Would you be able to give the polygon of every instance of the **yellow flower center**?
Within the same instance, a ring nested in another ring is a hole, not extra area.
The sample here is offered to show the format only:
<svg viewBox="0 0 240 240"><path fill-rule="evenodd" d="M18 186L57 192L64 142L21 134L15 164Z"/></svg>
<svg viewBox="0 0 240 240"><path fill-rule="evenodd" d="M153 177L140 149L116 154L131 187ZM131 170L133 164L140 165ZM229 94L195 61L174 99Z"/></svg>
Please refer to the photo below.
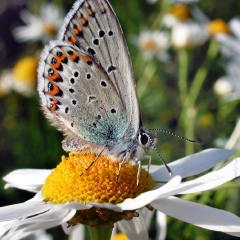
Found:
<svg viewBox="0 0 240 240"><path fill-rule="evenodd" d="M13 69L13 73L17 81L28 84L28 85L33 86L36 84L37 75L37 71L38 61L36 58L32 57L28 56L30 57L26 57L18 61L15 65Z"/></svg>
<svg viewBox="0 0 240 240"><path fill-rule="evenodd" d="M215 35L219 33L223 33L228 34L230 33L227 23L223 20L221 19L217 19L209 23L208 28L209 33L213 35Z"/></svg>
<svg viewBox="0 0 240 240"><path fill-rule="evenodd" d="M183 21L184 21L190 18L190 14L191 16L188 6L185 4L175 4L177 5L173 5L170 11L170 13L174 15L178 20Z"/></svg>
<svg viewBox="0 0 240 240"><path fill-rule="evenodd" d="M47 35L51 36L55 36L57 33L58 29L56 29L56 27L49 23L45 23L44 27L44 31Z"/></svg>
<svg viewBox="0 0 240 240"><path fill-rule="evenodd" d="M122 233L119 233L117 234L110 239L112 240L129 240L127 236L126 235Z"/></svg>
<svg viewBox="0 0 240 240"><path fill-rule="evenodd" d="M138 165L126 162L121 169L118 181L116 181L116 177L119 172L120 162L101 155L93 164L93 160L97 157L93 154L84 154L80 153L74 154L70 153L67 159L64 155L62 158L62 162L51 172L42 188L42 194L46 201L50 201L57 204L75 201L85 204L92 202L109 203L116 204L122 202L128 198L135 198L143 192L147 191L153 188L155 184L150 175L143 169L141 169L139 184L137 187L137 177ZM92 165L88 170L87 168L92 164Z"/></svg>
<svg viewBox="0 0 240 240"><path fill-rule="evenodd" d="M153 51L157 49L158 48L158 44L156 42L149 39L149 40L144 41L142 44L142 49L144 50L148 50Z"/></svg>

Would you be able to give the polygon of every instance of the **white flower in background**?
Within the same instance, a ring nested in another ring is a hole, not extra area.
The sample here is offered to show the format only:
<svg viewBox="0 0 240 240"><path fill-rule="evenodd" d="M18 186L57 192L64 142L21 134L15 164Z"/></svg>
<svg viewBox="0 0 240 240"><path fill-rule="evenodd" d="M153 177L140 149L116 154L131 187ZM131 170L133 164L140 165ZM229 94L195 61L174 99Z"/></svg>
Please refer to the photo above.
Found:
<svg viewBox="0 0 240 240"><path fill-rule="evenodd" d="M194 20L194 16L192 16L191 10L187 4L179 3L172 6L169 13L164 16L163 20L163 24L167 27L171 29L171 42L173 46L178 49L192 49L202 45L209 39L209 35L205 21L198 21Z"/></svg>
<svg viewBox="0 0 240 240"><path fill-rule="evenodd" d="M141 170L139 186L136 186L136 174L139 167L126 162L121 171L118 183L116 183L116 174L119 168L119 162L110 161L102 156L98 159L91 168L86 171L86 165L93 161L95 155L70 155L68 159L63 158L62 162L53 171L47 170L15 170L3 178L7 183L6 187L15 187L35 192L39 191L33 198L26 202L0 208L0 221L1 229L0 236L2 240L13 239L19 239L39 230L46 229L61 225L70 232L81 226L79 222L85 221L89 224L94 224L98 221L106 220L106 213L113 214L114 218L121 216L117 224L118 228L127 235L129 239L148 240L148 234L144 216L139 210L139 218L136 211L150 205L158 211L203 228L226 233L235 236L240 236L240 218L229 212L184 200L174 195L189 194L209 190L233 179L240 175L240 159L236 159L226 164L220 169L206 174L193 180L181 182L182 178L199 174L211 168L232 154L230 150L209 149L173 162L169 165L174 177L170 177L164 166L151 166L148 178L146 171ZM84 212L97 210L103 213L103 219L99 216L95 219L88 220ZM106 200L103 203L92 200L97 198ZM136 191L141 191L138 196L131 195ZM120 196L112 195L113 190ZM128 191L134 191L127 197ZM152 181L156 183L152 189ZM76 200L83 199L84 203ZM115 202L122 198L121 202ZM84 181L91 178L89 182ZM147 191L146 187L151 187ZM69 200L69 196L74 199ZM110 178L112 182L109 184Z"/></svg>
<svg viewBox="0 0 240 240"><path fill-rule="evenodd" d="M234 18L230 20L229 23L229 27L231 31L236 38L240 40L240 19L238 18Z"/></svg>
<svg viewBox="0 0 240 240"><path fill-rule="evenodd" d="M240 98L240 80L239 82L240 76L240 70L239 66L240 62L240 57L238 56L234 56L227 60L226 60L224 64L224 68L226 72L226 76L221 78L217 80L214 86L214 88L215 92L221 96L226 101L232 101L239 100Z"/></svg>
<svg viewBox="0 0 240 240"><path fill-rule="evenodd" d="M225 28L225 31L222 31L217 34L216 35L216 40L219 41L219 42L221 46L221 51L224 57L225 57L228 59L230 59L232 57L237 58L235 57L239 56L240 50L240 31L238 28L239 25L240 27L240 20L236 18L235 18L231 20L230 21L228 25L225 22L225 27L223 26L220 28L224 30Z"/></svg>
<svg viewBox="0 0 240 240"><path fill-rule="evenodd" d="M206 30L203 25L201 25L193 21L189 20L182 23L179 23L173 27L172 32L171 41L173 46L178 49L184 48L185 49L193 49L197 47L202 45L208 40L209 36Z"/></svg>
<svg viewBox="0 0 240 240"><path fill-rule="evenodd" d="M164 61L168 60L169 56L168 55L167 50L169 46L169 35L167 32L159 31L146 31L146 30L141 32L137 40L137 44L139 48L147 59L151 59L152 57L156 56L159 60Z"/></svg>
<svg viewBox="0 0 240 240"><path fill-rule="evenodd" d="M230 93L231 93L232 89L233 89L231 84L228 78L226 77L228 76L225 76L221 77L215 82L214 87L214 91L217 95L221 96L225 96Z"/></svg>
<svg viewBox="0 0 240 240"><path fill-rule="evenodd" d="M46 3L42 5L39 16L36 16L31 13L27 10L23 10L20 14L22 14L20 16L22 20L26 25L25 26L17 27L13 30L13 33L15 37L19 42L30 41L41 41L44 43L48 42L51 39L56 35L62 23L63 19L64 16L62 11L55 5L48 3Z"/></svg>
<svg viewBox="0 0 240 240"><path fill-rule="evenodd" d="M28 97L34 94L37 80L37 72L38 60L36 57L28 56L19 60L12 69L4 70L0 76L0 96L3 96L10 93L12 91L14 91L24 96Z"/></svg>
<svg viewBox="0 0 240 240"><path fill-rule="evenodd" d="M223 67L226 73L226 77L224 75L225 87L227 83L229 87L226 87L225 94L222 94L223 99L227 101L232 101L240 99L240 67L239 69L240 63L240 31L239 29L240 25L240 21L237 17L229 21L228 27L228 31L216 34L215 38L220 44L221 52L224 58ZM222 85L223 82L221 77L215 84L215 90L220 89L219 80ZM231 87L231 91L229 91L230 89Z"/></svg>
<svg viewBox="0 0 240 240"><path fill-rule="evenodd" d="M162 20L164 26L169 27L167 28L172 28L177 25L177 24L182 22L187 21L190 19L191 19L191 15L190 10L188 6L188 5L180 3L172 5L170 10L169 13L165 14Z"/></svg>

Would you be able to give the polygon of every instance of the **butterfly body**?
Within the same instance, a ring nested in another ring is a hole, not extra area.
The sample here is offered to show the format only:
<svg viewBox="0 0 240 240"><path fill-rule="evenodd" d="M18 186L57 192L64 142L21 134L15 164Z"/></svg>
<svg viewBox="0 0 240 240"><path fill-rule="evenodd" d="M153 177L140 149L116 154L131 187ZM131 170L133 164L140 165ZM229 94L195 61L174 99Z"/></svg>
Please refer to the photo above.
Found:
<svg viewBox="0 0 240 240"><path fill-rule="evenodd" d="M156 143L156 138L143 128L141 118L131 63L125 39L118 21L109 3L105 0L77 0L72 9L66 17L58 36L58 40L50 42L43 51L38 71L38 91L42 107L47 116L54 125L65 134L66 138L63 142L64 150L73 152L82 151L98 154L102 153L108 156L112 155L120 161L131 159L139 164L139 159L146 157L145 150L153 148Z"/></svg>

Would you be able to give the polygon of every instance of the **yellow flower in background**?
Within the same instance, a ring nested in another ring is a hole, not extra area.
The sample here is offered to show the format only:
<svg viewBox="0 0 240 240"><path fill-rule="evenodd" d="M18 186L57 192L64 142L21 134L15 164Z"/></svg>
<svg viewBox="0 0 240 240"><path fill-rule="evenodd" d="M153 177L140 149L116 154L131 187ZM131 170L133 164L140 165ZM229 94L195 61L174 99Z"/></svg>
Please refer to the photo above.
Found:
<svg viewBox="0 0 240 240"><path fill-rule="evenodd" d="M209 33L214 36L214 35L223 33L224 34L229 34L230 32L228 25L224 20L220 19L216 19L214 20L209 23L207 28Z"/></svg>
<svg viewBox="0 0 240 240"><path fill-rule="evenodd" d="M214 116L211 112L207 112L201 116L199 120L199 123L202 128L210 128L214 126L215 120Z"/></svg>
<svg viewBox="0 0 240 240"><path fill-rule="evenodd" d="M25 84L30 86L33 87L35 86L37 77L37 71L38 61L36 58L32 57L29 56L19 60L15 65L13 69L13 74L16 79L17 82L25 83Z"/></svg>
<svg viewBox="0 0 240 240"><path fill-rule="evenodd" d="M171 28L175 26L176 24L187 21L191 19L191 15L190 10L187 4L180 4L176 4L172 5L168 13L165 14L162 20L164 25L169 28Z"/></svg>
<svg viewBox="0 0 240 240"><path fill-rule="evenodd" d="M177 20L182 21L186 21L186 20L191 18L190 10L189 9L188 5L184 4L176 4L172 6L170 10L170 14L172 14Z"/></svg>
<svg viewBox="0 0 240 240"><path fill-rule="evenodd" d="M125 234L121 233L117 233L116 235L111 238L111 240L129 240L129 239Z"/></svg>
<svg viewBox="0 0 240 240"><path fill-rule="evenodd" d="M35 88L37 81L37 76L38 58L30 56L28 56L19 60L11 70L5 70L0 77L0 96L6 95L12 91L18 92L19 93L25 96L30 96L35 92Z"/></svg>

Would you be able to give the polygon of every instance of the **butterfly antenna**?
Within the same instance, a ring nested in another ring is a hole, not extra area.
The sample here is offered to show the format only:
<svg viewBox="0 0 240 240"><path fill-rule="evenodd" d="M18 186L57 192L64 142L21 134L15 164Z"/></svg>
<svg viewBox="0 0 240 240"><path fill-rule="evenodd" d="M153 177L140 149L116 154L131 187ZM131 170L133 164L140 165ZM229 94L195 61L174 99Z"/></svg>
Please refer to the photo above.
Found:
<svg viewBox="0 0 240 240"><path fill-rule="evenodd" d="M159 129L147 129L150 131L157 131L166 133L179 138L185 141L192 142L190 143L202 145L204 144L204 142L198 139L196 140L192 140L179 135L174 133L167 130Z"/></svg>
<svg viewBox="0 0 240 240"><path fill-rule="evenodd" d="M155 146L153 146L154 149L161 160L162 162L165 166L170 176L172 176L172 172L168 165L167 164L164 160L163 158Z"/></svg>

